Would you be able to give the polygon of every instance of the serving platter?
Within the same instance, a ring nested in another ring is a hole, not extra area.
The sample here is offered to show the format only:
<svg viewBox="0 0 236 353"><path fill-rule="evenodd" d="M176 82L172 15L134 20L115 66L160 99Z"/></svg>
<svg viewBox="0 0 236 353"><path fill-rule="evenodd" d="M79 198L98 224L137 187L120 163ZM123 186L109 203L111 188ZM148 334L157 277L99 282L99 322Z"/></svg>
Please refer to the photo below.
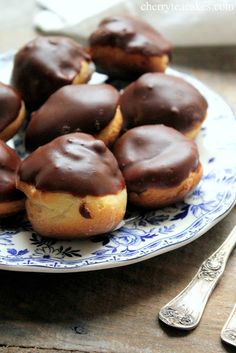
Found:
<svg viewBox="0 0 236 353"><path fill-rule="evenodd" d="M204 169L204 175L199 185L183 202L156 211L130 213L121 227L111 233L86 240L59 241L52 239L43 238L34 231L24 215L20 215L0 222L0 269L20 271L49 272L65 272L88 271L127 265L153 257L180 247L194 240L203 234L224 217L234 207L236 196L236 141L235 137L236 125L234 114L225 101L216 93L193 77L169 68L166 73L182 77L198 88L207 100L209 105L208 114L197 139L201 159ZM7 53L0 56L0 81L8 83L11 72L14 53ZM8 143L15 148L22 157L25 153L22 141L22 134L20 133ZM96 74L92 79L92 83L104 81L104 76Z"/></svg>

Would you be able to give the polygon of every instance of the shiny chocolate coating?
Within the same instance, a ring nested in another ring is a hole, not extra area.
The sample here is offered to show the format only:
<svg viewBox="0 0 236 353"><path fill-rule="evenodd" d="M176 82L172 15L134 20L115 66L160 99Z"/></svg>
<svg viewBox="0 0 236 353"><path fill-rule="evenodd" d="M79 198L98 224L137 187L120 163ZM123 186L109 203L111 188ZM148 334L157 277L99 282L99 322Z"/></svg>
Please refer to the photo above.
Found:
<svg viewBox="0 0 236 353"><path fill-rule="evenodd" d="M26 148L31 151L42 145L46 144L58 136L77 131L93 134L99 132L108 125L115 115L119 100L119 92L111 86L106 84L92 85L83 84L79 85L69 85L63 87L50 96L43 106L37 111L32 113L32 117L28 126L26 134Z"/></svg>
<svg viewBox="0 0 236 353"><path fill-rule="evenodd" d="M0 140L0 202L11 201L17 200L24 197L23 193L22 193L16 189L16 171L20 164L20 159L14 150L7 146L4 142Z"/></svg>
<svg viewBox="0 0 236 353"><path fill-rule="evenodd" d="M80 73L82 61L90 61L90 57L80 45L72 39L65 37L49 36L51 37L38 37L19 50L15 57L12 78L11 80L14 87L16 87L20 92L28 110L32 111L38 109L46 100L51 94L64 85L71 84L75 77Z"/></svg>
<svg viewBox="0 0 236 353"><path fill-rule="evenodd" d="M2 131L18 117L20 111L21 105L21 98L17 91L12 87L11 86L0 83L0 132Z"/></svg>
<svg viewBox="0 0 236 353"><path fill-rule="evenodd" d="M104 19L100 24L97 29L90 37L90 46L106 46L117 47L122 49L129 53L139 53L148 56L161 56L165 54L170 56L171 50L170 44L164 37L148 24L137 18L133 17L117 15L119 16L112 16Z"/></svg>
<svg viewBox="0 0 236 353"><path fill-rule="evenodd" d="M18 171L19 179L24 182L33 185L37 189L46 192L58 192L68 193L77 196L84 197L88 195L97 196L102 196L119 193L125 187L124 180L114 157L102 141L97 140L90 135L83 133L74 133L66 135L60 136L49 143L40 147L23 161Z"/></svg>
<svg viewBox="0 0 236 353"><path fill-rule="evenodd" d="M149 188L165 188L177 186L188 177L190 173L196 170L199 165L199 159L198 150L195 142L189 139L174 129L161 125L147 125L134 128L128 131L117 140L114 147L114 153L124 177L128 191L133 191L139 193L145 191Z"/></svg>
<svg viewBox="0 0 236 353"><path fill-rule="evenodd" d="M192 129L197 124L202 122L205 117L208 105L206 100L197 89L183 79L173 76L160 73L148 73L143 75L137 80L128 86L121 97L120 105L124 120L124 128L127 129L137 126L149 124L164 124L184 133Z"/></svg>

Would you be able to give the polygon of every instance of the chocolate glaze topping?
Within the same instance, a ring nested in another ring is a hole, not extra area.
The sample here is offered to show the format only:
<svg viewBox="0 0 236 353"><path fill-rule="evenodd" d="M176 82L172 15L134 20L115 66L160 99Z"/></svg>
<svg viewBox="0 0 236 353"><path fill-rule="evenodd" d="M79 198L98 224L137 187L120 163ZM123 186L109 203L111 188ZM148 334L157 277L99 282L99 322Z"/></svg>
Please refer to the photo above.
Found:
<svg viewBox="0 0 236 353"><path fill-rule="evenodd" d="M4 142L0 140L0 202L11 201L17 200L23 198L24 194L17 190L15 186L16 182L16 171L20 163L20 159L14 150L7 146Z"/></svg>
<svg viewBox="0 0 236 353"><path fill-rule="evenodd" d="M199 165L199 157L197 147L194 141L189 139L174 129L161 125L148 125L134 128L126 132L116 143L114 147L114 153L124 177L128 190L139 193L144 191L151 187L161 187L159 188L175 187L188 177L191 172L196 170Z"/></svg>
<svg viewBox="0 0 236 353"><path fill-rule="evenodd" d="M0 131L4 130L6 127L16 119L19 113L21 106L21 98L20 96L15 89L7 85L0 83Z"/></svg>
<svg viewBox="0 0 236 353"><path fill-rule="evenodd" d="M170 56L171 50L170 44L164 37L148 24L137 18L126 16L112 16L103 20L96 31L90 36L90 46L108 46L121 48L130 53L141 53L147 56L162 56L164 53Z"/></svg>
<svg viewBox="0 0 236 353"><path fill-rule="evenodd" d="M137 126L149 124L163 124L174 128L182 132L186 132L194 127L195 124L203 121L207 110L207 102L197 89L187 82L180 78L160 73L148 73L143 75L136 81L130 84L125 90L121 98L120 104L124 120L124 127L127 129Z"/></svg>
<svg viewBox="0 0 236 353"><path fill-rule="evenodd" d="M37 189L47 192L61 192L68 193L82 197L87 195L100 196L111 194L115 194L122 190L125 186L123 178L118 166L117 162L112 154L108 149L103 142L95 139L90 135L82 133L74 133L59 137L44 146L40 147L24 160L20 166L18 174L21 181L34 185Z"/></svg>
<svg viewBox="0 0 236 353"><path fill-rule="evenodd" d="M61 135L67 134L72 132L79 131L93 134L97 133L105 127L114 117L119 99L119 94L117 90L111 86L106 84L94 85L85 85L74 85L64 86L53 94L40 109L32 114L32 118L28 126L26 136L26 143L27 149L31 151Z"/></svg>
<svg viewBox="0 0 236 353"><path fill-rule="evenodd" d="M31 111L36 109L45 102L48 97L59 88L72 82L76 75L79 74L81 67L81 62L85 60L90 62L90 57L79 44L70 38L62 37L39 37L31 41L18 52L15 57L12 78L12 84L20 91L28 109Z"/></svg>

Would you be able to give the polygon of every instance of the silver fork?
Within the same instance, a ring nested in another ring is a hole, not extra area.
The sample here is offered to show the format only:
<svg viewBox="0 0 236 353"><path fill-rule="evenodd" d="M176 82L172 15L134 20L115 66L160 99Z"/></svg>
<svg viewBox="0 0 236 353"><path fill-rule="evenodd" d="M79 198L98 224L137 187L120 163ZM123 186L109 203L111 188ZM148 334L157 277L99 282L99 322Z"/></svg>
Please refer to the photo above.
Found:
<svg viewBox="0 0 236 353"><path fill-rule="evenodd" d="M236 303L230 315L223 328L221 332L221 339L226 342L232 345L236 346Z"/></svg>
<svg viewBox="0 0 236 353"><path fill-rule="evenodd" d="M191 330L197 326L201 318L208 299L222 276L229 256L236 243L236 225L221 246L207 259L203 262L195 276L185 289L178 295L161 309L159 313L159 319L168 325L177 328L185 330Z"/></svg>

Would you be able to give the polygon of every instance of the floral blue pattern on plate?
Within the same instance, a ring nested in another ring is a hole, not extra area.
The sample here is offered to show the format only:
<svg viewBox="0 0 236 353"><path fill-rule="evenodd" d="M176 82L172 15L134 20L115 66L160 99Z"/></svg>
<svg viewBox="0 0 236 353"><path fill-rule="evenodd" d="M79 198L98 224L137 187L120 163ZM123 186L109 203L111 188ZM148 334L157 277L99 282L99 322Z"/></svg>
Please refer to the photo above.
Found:
<svg viewBox="0 0 236 353"><path fill-rule="evenodd" d="M50 239L42 238L32 230L31 226L27 220L14 218L8 225L2 222L0 226L0 268L10 270L48 272L62 272L87 271L126 265L147 259L187 244L203 234L226 215L232 208L235 202L236 194L236 141L235 136L236 124L234 115L230 108L221 97L194 78L169 68L167 73L182 77L198 88L207 99L209 106L207 119L204 123L197 140L204 169L204 175L198 187L181 203L155 211L137 214L117 230L109 234L88 240L59 241ZM13 53L0 56L0 79L4 82L8 82L12 65ZM24 154L21 135L20 134L10 143L14 145L20 155Z"/></svg>

